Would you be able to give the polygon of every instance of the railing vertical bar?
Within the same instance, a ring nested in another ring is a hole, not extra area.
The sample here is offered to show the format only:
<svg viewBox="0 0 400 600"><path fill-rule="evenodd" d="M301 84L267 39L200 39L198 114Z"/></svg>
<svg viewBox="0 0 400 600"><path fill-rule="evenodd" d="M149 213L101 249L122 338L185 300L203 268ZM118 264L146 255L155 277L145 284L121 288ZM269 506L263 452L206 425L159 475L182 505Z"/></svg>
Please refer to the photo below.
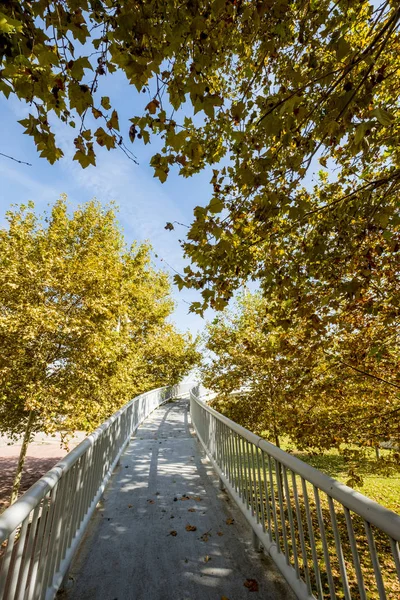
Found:
<svg viewBox="0 0 400 600"><path fill-rule="evenodd" d="M13 571L16 575L11 579L8 591L8 596L11 600L15 597L17 590L17 585L20 578L21 573L20 571L21 567L21 563L23 556L28 525L29 519L29 515L24 521L21 528L17 542L15 543L14 550Z"/></svg>
<svg viewBox="0 0 400 600"><path fill-rule="evenodd" d="M263 452L256 446L256 461L258 477L259 499L260 511L260 515L263 531L264 533L266 530L265 520L264 505L264 499L263 495L264 487L262 481L259 452Z"/></svg>
<svg viewBox="0 0 400 600"><path fill-rule="evenodd" d="M47 519L48 507L50 500L47 494L43 499L41 509L40 519L37 536L37 540L35 542L35 546L32 564L32 568L30 580L29 584L29 588L26 594L26 600L29 600L38 596L35 594L36 582L37 576L42 549L44 544L43 533L45 525Z"/></svg>
<svg viewBox="0 0 400 600"><path fill-rule="evenodd" d="M282 526L282 533L284 545L285 553L285 557L287 565L290 565L290 557L288 541L286 521L286 517L284 508L283 497L283 485L281 475L281 463L275 459L275 468L277 484L278 500L279 502L280 518Z"/></svg>
<svg viewBox="0 0 400 600"><path fill-rule="evenodd" d="M229 480L230 480L232 486L235 487L235 475L234 456L232 450L232 432L229 428L228 433L228 447L230 459L230 476Z"/></svg>
<svg viewBox="0 0 400 600"><path fill-rule="evenodd" d="M339 562L339 566L342 582L343 587L346 600L351 600L351 595L344 558L339 529L338 527L335 509L334 505L333 500L329 495L328 500L331 520L333 529L337 557Z"/></svg>
<svg viewBox="0 0 400 600"><path fill-rule="evenodd" d="M396 568L397 574L399 580L400 582L400 556L399 543L394 540L393 538L389 538L390 540L391 548Z"/></svg>
<svg viewBox="0 0 400 600"><path fill-rule="evenodd" d="M238 485L239 483L238 491L239 495L243 502L243 489L242 468L241 457L239 443L239 438L238 434L235 434L235 450L237 459L238 469Z"/></svg>
<svg viewBox="0 0 400 600"><path fill-rule="evenodd" d="M330 557L326 535L325 527L323 517L319 492L318 488L315 486L313 486L314 496L316 507L317 516L318 520L322 543L325 564L326 566L326 572L327 576L330 595L330 598L335 599L336 597L335 585L333 579Z"/></svg>
<svg viewBox="0 0 400 600"><path fill-rule="evenodd" d="M235 458L236 472L236 479L237 483L236 490L239 496L240 496L241 492L241 480L240 463L240 459L237 446L237 437L238 437L236 432L234 432L233 435L234 454Z"/></svg>
<svg viewBox="0 0 400 600"><path fill-rule="evenodd" d="M222 439L223 457L222 470L226 477L228 477L228 466L227 468L228 461L227 457L226 438L226 428L225 424L223 424L222 431Z"/></svg>
<svg viewBox="0 0 400 600"><path fill-rule="evenodd" d="M45 589L44 585L47 566L49 563L49 544L56 511L58 506L57 499L59 490L62 483L60 478L57 483L49 493L49 503L46 518L45 528L43 534L43 538L42 548L40 556L37 576L35 590L36 597L40 598L42 593Z"/></svg>
<svg viewBox="0 0 400 600"><path fill-rule="evenodd" d="M280 554L281 550L280 535L277 516L276 504L275 493L272 468L271 458L268 454L268 461L269 481L269 485L271 493L271 498L273 518L275 531L275 537L277 550Z"/></svg>
<svg viewBox="0 0 400 600"><path fill-rule="evenodd" d="M18 592L17 596L18 600L23 600L25 593L25 589L27 585L29 572L31 568L32 559L35 541L36 541L36 531L39 513L40 511L40 505L38 504L32 512L28 516L28 520L32 515L32 519L30 523L28 536L28 540L24 555L24 560L19 583Z"/></svg>
<svg viewBox="0 0 400 600"><path fill-rule="evenodd" d="M215 420L215 456L214 458L218 465L219 463L220 465L220 457L219 455L220 451L219 440L219 436L220 422L217 420Z"/></svg>
<svg viewBox="0 0 400 600"><path fill-rule="evenodd" d="M294 498L295 502L296 516L301 550L304 573L308 593L311 597L313 593L310 576L307 551L305 542L305 538L300 505L297 484L296 475L292 470L292 482Z"/></svg>
<svg viewBox="0 0 400 600"><path fill-rule="evenodd" d="M248 484L247 465L247 461L245 447L245 441L243 437L240 437L241 441L242 451L244 476L245 484L244 490L247 510L248 508L249 510L249 501Z"/></svg>
<svg viewBox="0 0 400 600"><path fill-rule="evenodd" d="M350 511L347 507L343 507L344 511L348 535L351 550L353 559L354 569L355 567L358 589L360 596L360 600L367 600L367 597L365 589L364 582L357 545L354 533Z"/></svg>
<svg viewBox="0 0 400 600"><path fill-rule="evenodd" d="M0 579L0 597L3 598L3 597L9 577L9 571L11 560L12 555L14 548L15 538L17 530L15 529L8 538L6 550L1 562Z"/></svg>
<svg viewBox="0 0 400 600"><path fill-rule="evenodd" d="M320 572L317 553L316 548L315 539L310 508L307 489L306 482L302 476L301 478L302 486L304 502L306 512L306 516L309 536L312 556L314 569L314 575L316 580L316 584L319 598L323 599L323 593Z"/></svg>
<svg viewBox="0 0 400 600"><path fill-rule="evenodd" d="M259 496L257 488L257 480L255 462L255 448L254 444L251 444L251 462L253 482L254 494L254 499L255 505L254 507L257 524L258 523L260 522L259 505Z"/></svg>
<svg viewBox="0 0 400 600"><path fill-rule="evenodd" d="M81 502L80 485L82 470L83 457L79 457L81 458L73 465L72 470L74 475L73 480L71 483L71 500L74 499L74 501L68 502L68 512L64 527L65 529L63 533L57 560L58 566L65 557L68 545L68 541L70 538L70 533L78 520L79 508Z"/></svg>
<svg viewBox="0 0 400 600"><path fill-rule="evenodd" d="M367 537L370 555L373 567L378 591L380 600L386 600L386 595L383 581L379 562L372 530L370 523L364 520L364 525Z"/></svg>
<svg viewBox="0 0 400 600"><path fill-rule="evenodd" d="M234 488L234 489L237 493L238 487L237 478L237 460L234 441L235 433L231 430L230 441L231 450L232 462L232 484Z"/></svg>
<svg viewBox="0 0 400 600"><path fill-rule="evenodd" d="M300 578L300 574L298 561L297 544L295 534L294 522L291 502L290 491L288 480L286 467L282 465L283 478L285 491L286 501L288 512L290 531L292 546L292 551L295 567L297 577Z"/></svg>
<svg viewBox="0 0 400 600"><path fill-rule="evenodd" d="M254 516L255 510L254 512L255 504L254 506L253 489L253 482L252 475L250 458L249 445L250 445L247 439L245 440L246 446L246 454L248 471L248 475L249 479L248 484L249 493L250 507L252 516Z"/></svg>
<svg viewBox="0 0 400 600"><path fill-rule="evenodd" d="M80 471L78 493L78 502L76 512L76 517L75 526L78 530L81 524L84 517L85 484L86 476L87 471L89 462L88 457L88 451L81 457L82 463L79 470ZM75 534L73 525L71 526L66 539L66 546L63 552L63 556L65 554Z"/></svg>
<svg viewBox="0 0 400 600"><path fill-rule="evenodd" d="M271 516L271 510L269 500L268 484L267 477L265 461L265 456L264 451L261 450L262 465L264 484L265 501L267 517L268 529L268 535L271 543L274 539L272 525Z"/></svg>
<svg viewBox="0 0 400 600"><path fill-rule="evenodd" d="M56 511L53 523L50 542L49 543L49 552L50 558L46 567L47 571L44 580L45 589L51 584L53 576L58 570L59 565L60 551L63 545L63 538L69 514L71 510L71 504L69 501L69 491L74 471L71 467L59 481L61 487L58 491L59 498L57 500L58 511Z"/></svg>

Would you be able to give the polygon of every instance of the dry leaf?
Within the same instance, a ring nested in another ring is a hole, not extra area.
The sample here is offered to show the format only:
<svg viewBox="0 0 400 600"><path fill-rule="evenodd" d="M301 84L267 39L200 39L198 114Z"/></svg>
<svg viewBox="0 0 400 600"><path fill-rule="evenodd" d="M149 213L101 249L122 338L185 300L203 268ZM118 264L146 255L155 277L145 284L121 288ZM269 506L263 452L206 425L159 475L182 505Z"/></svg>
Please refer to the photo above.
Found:
<svg viewBox="0 0 400 600"><path fill-rule="evenodd" d="M174 537L177 536L177 532L175 530L171 530L169 535L174 536Z"/></svg>
<svg viewBox="0 0 400 600"><path fill-rule="evenodd" d="M209 538L211 535L209 531L205 533L201 536L201 538L200 539L205 542L207 542Z"/></svg>
<svg viewBox="0 0 400 600"><path fill-rule="evenodd" d="M146 501L150 504L154 504L155 501L151 499L149 499Z"/></svg>
<svg viewBox="0 0 400 600"><path fill-rule="evenodd" d="M132 508L133 505L129 504L128 503L128 508Z"/></svg>
<svg viewBox="0 0 400 600"><path fill-rule="evenodd" d="M179 499L183 501L191 499L190 498L190 496L189 496L185 494Z"/></svg>
<svg viewBox="0 0 400 600"><path fill-rule="evenodd" d="M226 520L226 524L228 525L232 525L234 524L234 520L233 518L229 518Z"/></svg>
<svg viewBox="0 0 400 600"><path fill-rule="evenodd" d="M224 535L222 531L218 531L217 534L217 535L221 537L222 536Z"/></svg>
<svg viewBox="0 0 400 600"><path fill-rule="evenodd" d="M197 529L197 527L189 524L185 527L186 531L196 531Z"/></svg>
<svg viewBox="0 0 400 600"><path fill-rule="evenodd" d="M197 496L196 495L193 499L198 502L201 501L201 497Z"/></svg>
<svg viewBox="0 0 400 600"><path fill-rule="evenodd" d="M204 557L204 562L206 562L206 563L210 561L211 559L211 557L207 555Z"/></svg>
<svg viewBox="0 0 400 600"><path fill-rule="evenodd" d="M189 507L188 512L196 512L194 508L190 508Z"/></svg>
<svg viewBox="0 0 400 600"><path fill-rule="evenodd" d="M250 592L258 592L258 584L256 580L254 579L246 579L245 583L244 581L244 586L249 589Z"/></svg>
<svg viewBox="0 0 400 600"><path fill-rule="evenodd" d="M222 600L229 600L226 596L222 596L221 599Z"/></svg>

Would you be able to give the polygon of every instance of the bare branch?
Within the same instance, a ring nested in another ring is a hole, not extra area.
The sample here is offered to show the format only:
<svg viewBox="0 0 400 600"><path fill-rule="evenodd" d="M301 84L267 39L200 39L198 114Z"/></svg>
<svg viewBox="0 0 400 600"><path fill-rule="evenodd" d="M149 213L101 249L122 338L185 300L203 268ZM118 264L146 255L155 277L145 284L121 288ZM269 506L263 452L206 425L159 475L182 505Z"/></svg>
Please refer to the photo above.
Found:
<svg viewBox="0 0 400 600"><path fill-rule="evenodd" d="M32 166L32 164L24 161L20 160L8 155L1 152L0 151L0 156L2 156L14 161L20 164L24 164L28 166Z"/></svg>

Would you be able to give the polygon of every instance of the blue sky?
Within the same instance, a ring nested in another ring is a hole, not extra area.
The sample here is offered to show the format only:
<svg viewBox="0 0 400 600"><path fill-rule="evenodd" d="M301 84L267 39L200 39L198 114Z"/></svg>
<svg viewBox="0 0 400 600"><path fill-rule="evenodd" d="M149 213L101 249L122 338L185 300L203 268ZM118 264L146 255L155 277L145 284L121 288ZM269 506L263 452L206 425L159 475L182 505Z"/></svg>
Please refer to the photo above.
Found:
<svg viewBox="0 0 400 600"><path fill-rule="evenodd" d="M119 207L119 219L127 242L149 240L159 258L153 261L173 275L173 269L181 272L185 264L178 240L185 236L185 228L177 226L173 232L164 230L167 221L191 224L194 206L207 204L211 196L210 169L189 179L181 178L176 171L171 171L167 181L163 184L153 177L153 171L149 166L149 160L159 146L157 139L145 147L139 139L132 147L140 165L135 165L118 149L110 151L97 147L97 166L83 170L72 158L75 150L73 144L74 130L61 123L54 123L54 129L66 156L53 166L38 156L32 138L23 134L23 129L16 120L24 118L29 111L27 106L11 98L7 101L0 95L0 152L31 163L31 167L19 164L0 156L0 219L3 224L5 211L14 203L18 204L33 200L37 211L41 213L63 193L67 193L69 202L72 207L96 197L103 204L114 200ZM141 113L149 98L148 94L138 94L135 88L129 86L122 74L116 74L104 81L100 95L108 95L118 110L121 132L128 146L129 118ZM196 291L179 291L174 287L173 293L177 306L172 318L181 330L190 329L194 334L203 328L205 321L198 316L188 313L189 303L199 298ZM208 318L213 314L209 310Z"/></svg>

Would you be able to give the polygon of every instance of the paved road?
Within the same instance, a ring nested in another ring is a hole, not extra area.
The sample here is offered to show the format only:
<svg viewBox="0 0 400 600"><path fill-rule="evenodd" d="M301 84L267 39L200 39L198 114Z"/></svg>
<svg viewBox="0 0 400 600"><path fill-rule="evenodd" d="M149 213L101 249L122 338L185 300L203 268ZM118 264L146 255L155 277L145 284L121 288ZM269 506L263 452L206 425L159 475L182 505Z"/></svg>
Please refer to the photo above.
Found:
<svg viewBox="0 0 400 600"><path fill-rule="evenodd" d="M105 492L104 502L97 509L86 536L71 569L68 589L61 596L68 600L233 600L264 598L263 600L293 600L293 596L269 559L253 551L249 529L241 515L225 492L218 490L218 481L192 430L187 401L176 401L162 406L142 425L123 456L120 465Z"/></svg>

